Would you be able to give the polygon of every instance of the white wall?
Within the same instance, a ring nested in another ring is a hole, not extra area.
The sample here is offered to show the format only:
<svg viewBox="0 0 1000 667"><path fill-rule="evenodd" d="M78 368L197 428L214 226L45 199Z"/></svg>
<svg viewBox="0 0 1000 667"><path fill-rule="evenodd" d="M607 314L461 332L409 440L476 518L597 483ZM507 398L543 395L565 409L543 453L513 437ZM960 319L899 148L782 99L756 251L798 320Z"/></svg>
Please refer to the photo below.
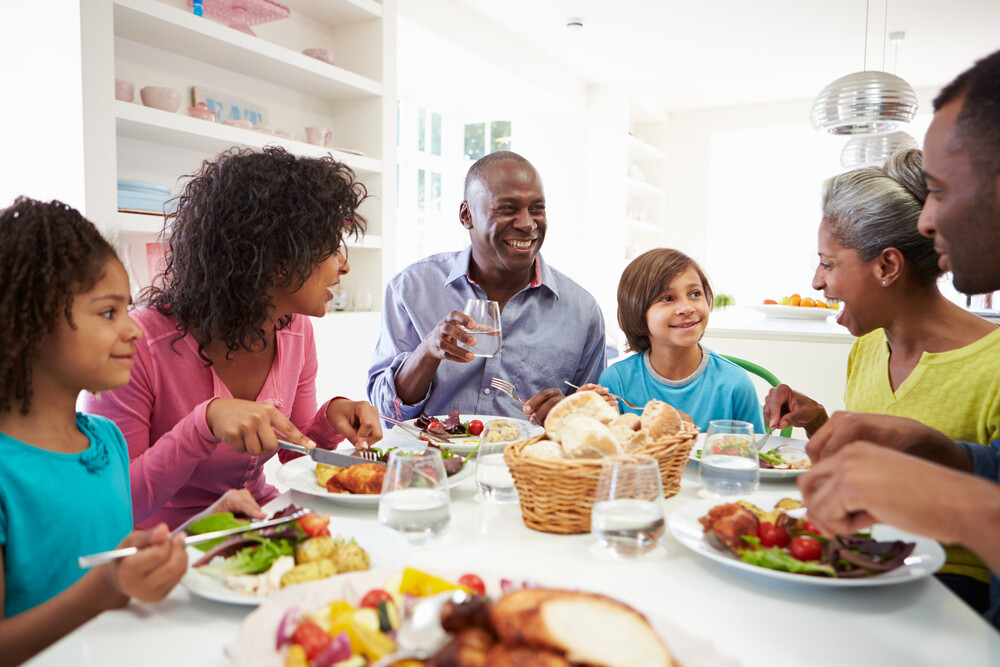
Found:
<svg viewBox="0 0 1000 667"><path fill-rule="evenodd" d="M84 209L82 84L80 66L80 3L76 0L4 0L0 13L0 89L0 208L10 205L15 197L22 194L43 200L58 199L79 209ZM107 82L110 96L112 83Z"/></svg>

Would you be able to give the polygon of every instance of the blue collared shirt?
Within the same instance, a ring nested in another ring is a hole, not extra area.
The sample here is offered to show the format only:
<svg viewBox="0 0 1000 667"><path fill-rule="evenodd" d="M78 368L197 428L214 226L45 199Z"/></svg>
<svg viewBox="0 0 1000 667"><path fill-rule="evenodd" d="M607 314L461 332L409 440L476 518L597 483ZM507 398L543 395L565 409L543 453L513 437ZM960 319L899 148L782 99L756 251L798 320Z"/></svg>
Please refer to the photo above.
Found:
<svg viewBox="0 0 1000 667"><path fill-rule="evenodd" d="M462 311L468 298L487 299L486 291L469 279L471 246L460 252L436 254L416 262L397 274L387 285L380 336L369 371L368 398L382 413L402 420L417 417L422 411L434 415L445 415L456 409L465 414L525 417L520 403L490 387L490 380L495 376L512 382L523 401L549 387L565 388L564 379L579 384L597 381L606 364L604 318L594 296L561 273L551 268L538 255L536 276L540 276L508 301L501 315L502 343L500 353L491 358L477 358L468 363L442 361L426 395L416 404L401 403L395 382L395 373L421 341L453 310Z"/></svg>

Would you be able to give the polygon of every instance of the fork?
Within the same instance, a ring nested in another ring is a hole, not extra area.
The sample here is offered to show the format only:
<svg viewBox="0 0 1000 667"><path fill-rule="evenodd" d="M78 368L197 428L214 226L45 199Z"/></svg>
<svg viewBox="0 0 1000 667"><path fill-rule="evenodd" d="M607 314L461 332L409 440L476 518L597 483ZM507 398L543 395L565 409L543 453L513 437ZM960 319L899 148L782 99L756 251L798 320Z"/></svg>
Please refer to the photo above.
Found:
<svg viewBox="0 0 1000 667"><path fill-rule="evenodd" d="M523 405L524 401L519 397L512 383L497 377L493 377L490 382L491 387L496 389L516 400Z"/></svg>
<svg viewBox="0 0 1000 667"><path fill-rule="evenodd" d="M764 451L763 446L766 440L770 437L774 430L774 428L772 427L767 429L763 437L757 442L755 446L758 452Z"/></svg>
<svg viewBox="0 0 1000 667"><path fill-rule="evenodd" d="M431 440L433 444L451 445L450 441L435 435L429 432L425 429L418 429L411 425L387 416L379 414L379 418L393 424L401 428L419 439L422 434Z"/></svg>
<svg viewBox="0 0 1000 667"><path fill-rule="evenodd" d="M641 406L636 405L622 397L611 393L607 395L621 401L626 405L631 408L636 409L642 409ZM573 384L568 381L564 381L564 383L571 387L579 390L581 388L578 386Z"/></svg>

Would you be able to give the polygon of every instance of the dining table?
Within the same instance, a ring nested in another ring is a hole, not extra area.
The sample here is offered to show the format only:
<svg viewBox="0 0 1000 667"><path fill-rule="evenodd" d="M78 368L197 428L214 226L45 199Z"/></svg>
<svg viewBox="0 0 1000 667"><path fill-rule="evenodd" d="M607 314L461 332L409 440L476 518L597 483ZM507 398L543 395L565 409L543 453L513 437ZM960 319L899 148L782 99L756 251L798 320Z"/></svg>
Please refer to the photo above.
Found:
<svg viewBox="0 0 1000 667"><path fill-rule="evenodd" d="M474 479L468 478L451 489L451 521L444 535L433 545L410 548L406 565L431 572L465 572L527 580L548 586L585 590L614 597L671 627L664 641L685 644L686 665L762 667L835 665L866 666L960 665L964 667L1000 665L1000 634L932 576L894 585L839 588L815 585L804 575L799 582L779 580L730 567L694 553L666 533L658 557L641 559L612 558L597 550L590 534L562 535L535 531L523 524L519 506L481 501ZM153 667L157 666L222 667L230 664L225 648L238 640L241 624L253 608L205 599L178 585L163 601L152 604L136 603L101 614L27 662L32 667ZM346 507L315 495L286 490L264 509L277 510L291 503L331 515L331 529L335 530L339 517L377 522L377 508ZM667 514L701 498L696 462L684 469L679 492L664 502ZM761 482L761 490L797 495L794 479Z"/></svg>

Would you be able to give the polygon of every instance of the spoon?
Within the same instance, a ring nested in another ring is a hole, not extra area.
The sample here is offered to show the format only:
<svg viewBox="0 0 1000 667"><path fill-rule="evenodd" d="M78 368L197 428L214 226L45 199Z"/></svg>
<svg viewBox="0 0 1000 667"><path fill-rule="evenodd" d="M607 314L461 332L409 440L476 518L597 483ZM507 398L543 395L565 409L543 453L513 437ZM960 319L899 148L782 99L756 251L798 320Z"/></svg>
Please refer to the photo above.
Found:
<svg viewBox="0 0 1000 667"><path fill-rule="evenodd" d="M441 612L448 601L458 604L470 599L471 595L461 590L452 590L424 598L417 602L402 623L396 634L397 651L382 658L371 665L371 667L389 667L399 661L407 659L424 660L437 653L448 640L450 635L441 627Z"/></svg>

